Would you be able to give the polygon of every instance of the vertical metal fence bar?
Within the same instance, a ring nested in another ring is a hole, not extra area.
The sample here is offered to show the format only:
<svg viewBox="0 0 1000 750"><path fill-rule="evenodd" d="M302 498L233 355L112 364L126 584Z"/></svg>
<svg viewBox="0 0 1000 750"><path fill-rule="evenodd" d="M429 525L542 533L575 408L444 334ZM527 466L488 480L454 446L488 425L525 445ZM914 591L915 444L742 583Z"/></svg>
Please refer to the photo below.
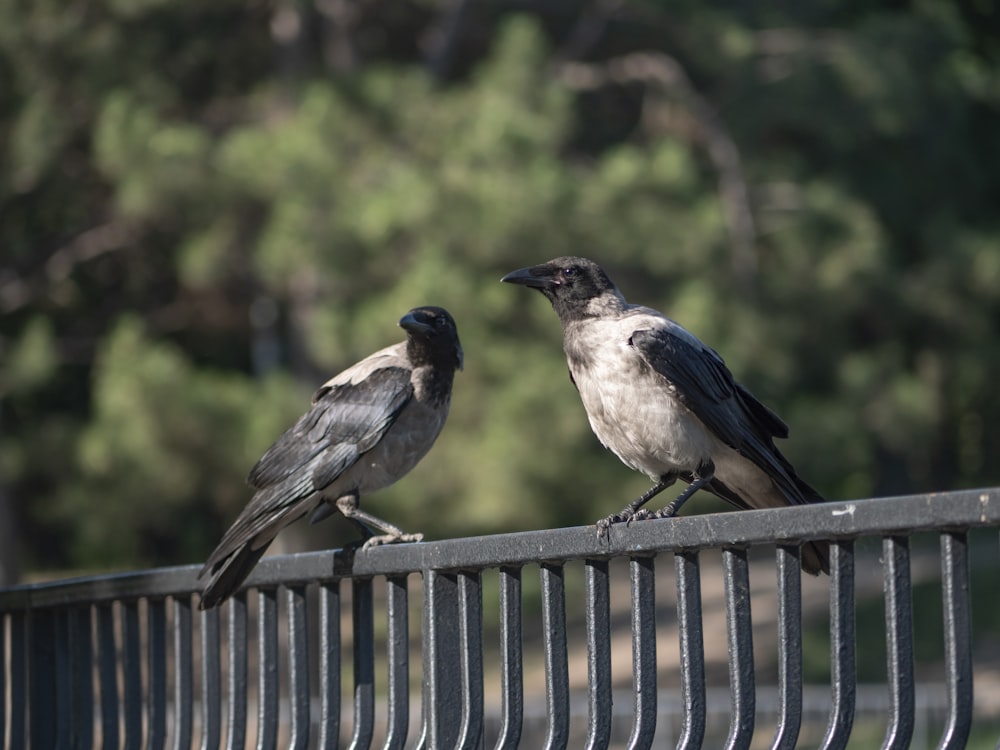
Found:
<svg viewBox="0 0 1000 750"><path fill-rule="evenodd" d="M778 723L772 749L795 748L802 722L802 607L800 547L779 545L776 550L776 558L778 581L778 637L779 659L779 687L780 701Z"/></svg>
<svg viewBox="0 0 1000 750"><path fill-rule="evenodd" d="M242 590L232 596L228 602L229 614L228 623L227 728L227 750L244 750L246 741L247 721L247 702L249 685L247 656L248 644L247 622L248 618L247 603L247 592Z"/></svg>
<svg viewBox="0 0 1000 750"><path fill-rule="evenodd" d="M727 622L731 702L732 708L729 734L725 747L729 750L748 748L752 738L755 720L755 680L752 637L752 625L747 552L741 548L724 548L722 552L724 574Z"/></svg>
<svg viewBox="0 0 1000 750"><path fill-rule="evenodd" d="M885 750L908 747L913 735L915 711L913 648L912 599L909 559L909 540L905 537L890 536L883 539L883 556L885 565L883 575L886 627L887 673L889 685L890 720L883 746Z"/></svg>
<svg viewBox="0 0 1000 750"><path fill-rule="evenodd" d="M305 586L290 586L286 593L286 604L288 620L288 646L289 694L291 717L291 736L288 747L300 750L308 746L310 727L310 704L307 608L305 593Z"/></svg>
<svg viewBox="0 0 1000 750"><path fill-rule="evenodd" d="M339 746L341 677L340 596L340 581L320 585L319 592L320 665L319 683L320 687L320 749L325 750L333 750Z"/></svg>
<svg viewBox="0 0 1000 750"><path fill-rule="evenodd" d="M191 714L194 709L194 681L192 652L193 644L191 629L191 594L179 596L173 598L174 622L174 697L173 746L178 750L191 747L191 737L194 721Z"/></svg>
<svg viewBox="0 0 1000 750"><path fill-rule="evenodd" d="M454 624L458 617L457 576L433 570L424 571L423 671L425 675L423 705L425 726L422 741L430 749L455 747L461 725L460 657L458 641L454 636Z"/></svg>
<svg viewBox="0 0 1000 750"><path fill-rule="evenodd" d="M853 725L856 698L855 627L854 540L840 540L830 542L830 618L831 640L831 709L827 731L820 750L842 750L847 747Z"/></svg>
<svg viewBox="0 0 1000 750"><path fill-rule="evenodd" d="M387 642L387 734L384 746L385 750L395 750L403 748L408 734L409 712L409 636L407 575L387 576L387 600L386 604L388 625Z"/></svg>
<svg viewBox="0 0 1000 750"><path fill-rule="evenodd" d="M519 746L523 723L523 665L521 568L505 567L499 570L500 608L501 705L500 728L495 750L512 750Z"/></svg>
<svg viewBox="0 0 1000 750"><path fill-rule="evenodd" d="M55 662L53 691L49 693L47 706L49 713L46 720L55 724L55 740L53 747L68 747L71 741L73 718L70 639L71 633L70 614L68 608L61 607L56 609L47 610L46 614L52 618L54 626L53 631L54 636L52 646L55 652Z"/></svg>
<svg viewBox="0 0 1000 750"><path fill-rule="evenodd" d="M177 750L183 750L191 747L193 724L193 662L192 653L193 647L191 595L173 597L173 628L174 696L173 747Z"/></svg>
<svg viewBox="0 0 1000 750"><path fill-rule="evenodd" d="M102 749L111 750L119 748L119 696L117 678L118 657L115 639L114 603L108 602L96 605L97 623L98 672L100 689Z"/></svg>
<svg viewBox="0 0 1000 750"><path fill-rule="evenodd" d="M587 750L605 750L610 742L612 717L611 666L611 642L609 564L607 560L586 560L585 565L587 650L588 660L588 727Z"/></svg>
<svg viewBox="0 0 1000 750"><path fill-rule="evenodd" d="M677 612L680 646L681 687L684 710L681 733L677 746L678 750L693 750L702 746L706 724L706 706L702 611L699 556L697 551L683 551L674 554L677 594Z"/></svg>
<svg viewBox="0 0 1000 750"><path fill-rule="evenodd" d="M93 745L94 720L93 681L94 662L91 606L81 606L70 609L70 653L72 676L72 711L71 746L80 750L89 750Z"/></svg>
<svg viewBox="0 0 1000 750"><path fill-rule="evenodd" d="M28 695L30 687L27 674L27 624L28 614L22 610L11 614L9 618L11 650L10 667L10 692L11 700L9 736L12 748L27 747L26 727Z"/></svg>
<svg viewBox="0 0 1000 750"><path fill-rule="evenodd" d="M57 674L57 657L56 648L57 628L55 615L51 609L31 610L28 614L29 629L28 634L29 655L28 660L30 695L28 706L30 721L29 730L32 744L38 748L56 747L56 724L51 709L56 692Z"/></svg>
<svg viewBox="0 0 1000 750"><path fill-rule="evenodd" d="M219 748L221 737L221 682L220 651L221 647L219 613L219 607L214 607L200 612L200 647L201 669L201 715L202 719L201 740L201 750L214 750Z"/></svg>
<svg viewBox="0 0 1000 750"><path fill-rule="evenodd" d="M141 640L139 620L139 603L135 600L122 601L123 674L122 697L124 715L125 749L130 750L138 750L142 745L142 704L143 688L141 674Z"/></svg>
<svg viewBox="0 0 1000 750"><path fill-rule="evenodd" d="M354 724L350 750L358 750L369 747L372 740L374 724L374 632L373 609L373 581L369 578L352 580L354 684Z"/></svg>
<svg viewBox="0 0 1000 750"><path fill-rule="evenodd" d="M259 657L257 743L258 750L268 750L276 747L280 706L279 697L278 644L278 610L276 589L258 589L258 653Z"/></svg>
<svg viewBox="0 0 1000 750"><path fill-rule="evenodd" d="M632 648L633 664L633 687L634 717L632 730L627 747L632 748L649 748L655 735L657 716L657 680L655 598L655 558L643 556L630 558Z"/></svg>
<svg viewBox="0 0 1000 750"><path fill-rule="evenodd" d="M544 747L549 749L566 748L569 731L569 700L565 602L564 568L561 564L542 563L540 567L542 601L543 635L548 723Z"/></svg>
<svg viewBox="0 0 1000 750"><path fill-rule="evenodd" d="M8 663L7 642L7 624L10 618L7 614L0 614L0 745L6 740L7 728L7 706L9 691L8 693L7 668Z"/></svg>
<svg viewBox="0 0 1000 750"><path fill-rule="evenodd" d="M165 601L161 598L147 600L148 662L149 697L147 719L148 724L147 735L148 749L157 750L164 747L166 727L167 693L167 654L166 625L167 611Z"/></svg>
<svg viewBox="0 0 1000 750"><path fill-rule="evenodd" d="M948 717L939 747L942 750L965 747L971 729L973 704L972 634L967 532L942 532L940 540L942 563L942 588L946 669L946 681L948 696Z"/></svg>
<svg viewBox="0 0 1000 750"><path fill-rule="evenodd" d="M462 694L462 723L456 747L471 750L481 746L483 731L483 672L481 575L479 571L464 571L458 575L460 655Z"/></svg>

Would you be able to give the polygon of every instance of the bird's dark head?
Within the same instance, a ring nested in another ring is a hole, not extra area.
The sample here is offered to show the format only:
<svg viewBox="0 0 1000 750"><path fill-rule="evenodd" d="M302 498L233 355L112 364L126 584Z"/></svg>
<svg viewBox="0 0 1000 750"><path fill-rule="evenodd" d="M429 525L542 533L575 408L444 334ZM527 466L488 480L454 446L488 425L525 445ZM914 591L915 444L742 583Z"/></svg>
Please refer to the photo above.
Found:
<svg viewBox="0 0 1000 750"><path fill-rule="evenodd" d="M399 325L407 332L411 357L462 370L464 363L464 356L457 332L457 327L453 318L444 308L433 306L422 306L411 310L399 320Z"/></svg>
<svg viewBox="0 0 1000 750"><path fill-rule="evenodd" d="M563 322L598 315L603 311L598 308L609 306L619 307L624 301L616 287L601 267L588 259L577 257L560 257L539 265L516 270L503 277L501 281L537 289L548 298Z"/></svg>

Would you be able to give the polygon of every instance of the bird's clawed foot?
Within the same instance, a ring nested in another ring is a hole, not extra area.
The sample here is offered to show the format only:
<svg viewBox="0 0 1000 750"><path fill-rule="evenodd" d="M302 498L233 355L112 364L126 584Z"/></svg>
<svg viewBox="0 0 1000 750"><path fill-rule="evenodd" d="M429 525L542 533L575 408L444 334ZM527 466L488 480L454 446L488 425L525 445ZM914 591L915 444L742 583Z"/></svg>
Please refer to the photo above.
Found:
<svg viewBox="0 0 1000 750"><path fill-rule="evenodd" d="M631 508L631 506L628 506L620 512L611 515L598 521L596 525L598 537L607 539L612 525L623 523L630 525L633 520L637 520L637 516L642 512Z"/></svg>
<svg viewBox="0 0 1000 750"><path fill-rule="evenodd" d="M648 518L667 518L676 516L682 505L696 492L710 483L714 477L715 465L710 459L699 466L697 472L693 473L689 485L669 504L659 511L649 514Z"/></svg>
<svg viewBox="0 0 1000 750"><path fill-rule="evenodd" d="M658 483L619 512L597 522L598 537L606 540L609 536L610 526L619 523L625 523L628 527L632 522L674 517L682 506L695 492L708 484L714 478L714 464L707 460L692 477L687 488L669 504L659 511L651 511L641 508L645 503L675 482L676 475L664 475Z"/></svg>
<svg viewBox="0 0 1000 750"><path fill-rule="evenodd" d="M338 498L335 504L338 510L358 527L365 536L364 540L356 545L355 549L366 550L386 544L396 543L419 542L423 540L423 533L406 533L396 526L360 509L358 505L358 497L352 494ZM382 534L375 534L373 529L379 530Z"/></svg>
<svg viewBox="0 0 1000 750"><path fill-rule="evenodd" d="M651 511L644 509L634 509L627 507L620 512L599 520L596 524L598 536L607 539L612 525L623 523L628 527L635 522L673 516L672 504L660 511Z"/></svg>
<svg viewBox="0 0 1000 750"><path fill-rule="evenodd" d="M677 510L674 501L667 506L660 510L656 511L643 510L639 512L634 520L638 521L641 520L651 520L676 517Z"/></svg>
<svg viewBox="0 0 1000 750"><path fill-rule="evenodd" d="M401 533L395 534L391 533L371 536L365 540L361 546L362 551L386 544L420 542L423 540L423 533Z"/></svg>
<svg viewBox="0 0 1000 750"><path fill-rule="evenodd" d="M671 485L676 481L676 476L668 474L663 476L659 482L648 490L641 496L629 504L619 512L600 520L596 524L598 538L607 540L611 526L620 523L630 525L633 521L644 520L649 516L649 512L641 509L645 503Z"/></svg>

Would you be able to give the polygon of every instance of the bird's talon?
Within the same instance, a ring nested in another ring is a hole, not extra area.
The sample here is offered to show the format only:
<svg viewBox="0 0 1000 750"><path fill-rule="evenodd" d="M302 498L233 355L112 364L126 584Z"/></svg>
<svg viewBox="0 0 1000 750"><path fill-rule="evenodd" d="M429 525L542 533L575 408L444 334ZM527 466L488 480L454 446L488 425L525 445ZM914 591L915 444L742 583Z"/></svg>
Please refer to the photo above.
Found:
<svg viewBox="0 0 1000 750"><path fill-rule="evenodd" d="M613 517L609 517L600 520L595 524L597 533L598 541L610 542L610 529L613 522Z"/></svg>
<svg viewBox="0 0 1000 750"><path fill-rule="evenodd" d="M389 544L419 542L423 541L423 533L405 533L403 534L387 534L372 536L365 540L361 547L364 550L368 550L378 546Z"/></svg>
<svg viewBox="0 0 1000 750"><path fill-rule="evenodd" d="M612 515L600 520L596 524L598 535L606 538L609 536L610 528L614 525L624 523L628 526L634 516L634 512L623 511Z"/></svg>

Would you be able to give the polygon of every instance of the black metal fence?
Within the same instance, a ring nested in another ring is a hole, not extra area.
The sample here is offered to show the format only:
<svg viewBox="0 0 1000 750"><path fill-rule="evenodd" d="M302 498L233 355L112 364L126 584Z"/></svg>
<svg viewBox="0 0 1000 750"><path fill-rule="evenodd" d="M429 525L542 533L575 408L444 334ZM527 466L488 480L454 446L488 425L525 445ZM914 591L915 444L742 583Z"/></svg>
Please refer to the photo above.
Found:
<svg viewBox="0 0 1000 750"><path fill-rule="evenodd" d="M272 557L261 562L246 590L217 610L197 611L197 565L0 589L0 739L5 748L372 747L398 748L721 747L994 747L1000 734L1000 601L995 600L1000 490L991 489L642 522L598 539L593 526L378 548L349 558L338 552ZM799 543L818 538L831 540L831 576L817 579L799 574Z"/></svg>

